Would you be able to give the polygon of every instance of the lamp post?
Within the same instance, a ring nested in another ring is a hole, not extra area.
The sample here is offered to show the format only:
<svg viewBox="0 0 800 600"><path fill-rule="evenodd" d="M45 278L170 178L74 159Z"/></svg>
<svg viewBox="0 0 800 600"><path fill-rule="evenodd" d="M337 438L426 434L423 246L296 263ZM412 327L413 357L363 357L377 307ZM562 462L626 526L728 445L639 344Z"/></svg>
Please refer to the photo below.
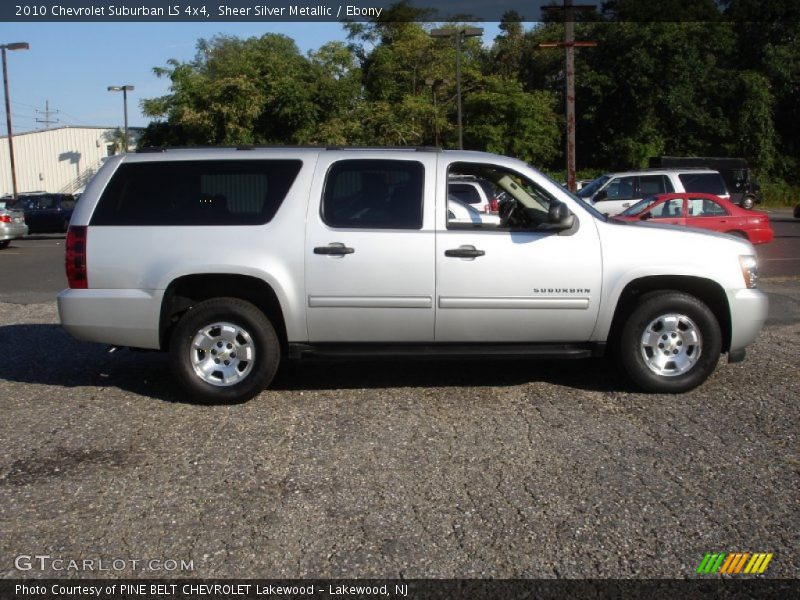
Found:
<svg viewBox="0 0 800 600"><path fill-rule="evenodd" d="M126 154L128 151L128 123L127 100L127 92L135 90L133 85L123 85L121 86L108 86L107 90L115 92L119 91L123 91L124 115L124 150Z"/></svg>
<svg viewBox="0 0 800 600"><path fill-rule="evenodd" d="M13 43L0 45L2 52L2 61L6 116L8 141L12 183L12 194L15 199L17 196L17 187L13 146L13 138L11 117L9 89L8 83L6 50L26 50L30 48L28 42L17 42Z"/></svg>
<svg viewBox="0 0 800 600"><path fill-rule="evenodd" d="M435 137L434 146L439 147L438 111L437 110L437 88L444 83L448 83L446 80L442 79L427 78L425 81L426 85L430 86L432 90L434 116L433 121Z"/></svg>
<svg viewBox="0 0 800 600"><path fill-rule="evenodd" d="M461 28L451 28L435 29L431 30L430 35L435 38L455 37L456 43L456 76L457 98L457 109L459 149L463 149L462 105L461 86L461 46L465 38L483 36L484 28L463 27Z"/></svg>

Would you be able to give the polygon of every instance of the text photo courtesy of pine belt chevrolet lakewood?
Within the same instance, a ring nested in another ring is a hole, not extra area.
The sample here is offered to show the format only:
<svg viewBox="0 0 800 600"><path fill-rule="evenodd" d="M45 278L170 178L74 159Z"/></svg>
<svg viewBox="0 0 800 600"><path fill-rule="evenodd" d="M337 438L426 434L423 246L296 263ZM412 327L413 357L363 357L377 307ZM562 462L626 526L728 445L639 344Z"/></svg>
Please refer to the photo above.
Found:
<svg viewBox="0 0 800 600"><path fill-rule="evenodd" d="M581 358L612 354L636 386L651 392L680 393L701 385L716 368L722 353L732 362L744 359L746 347L755 340L767 316L767 298L757 287L756 255L750 242L727 235L639 221L628 223L608 218L523 161L486 153L429 149L211 148L155 151L111 157L89 184L74 212L67 240L66 263L69 287L57 297L62 326L79 339L113 345L168 351L174 375L191 399L213 402L239 402L253 397L272 382L282 358L406 356L427 357L476 355ZM460 215L448 181L477 181L499 200L498 214Z"/></svg>

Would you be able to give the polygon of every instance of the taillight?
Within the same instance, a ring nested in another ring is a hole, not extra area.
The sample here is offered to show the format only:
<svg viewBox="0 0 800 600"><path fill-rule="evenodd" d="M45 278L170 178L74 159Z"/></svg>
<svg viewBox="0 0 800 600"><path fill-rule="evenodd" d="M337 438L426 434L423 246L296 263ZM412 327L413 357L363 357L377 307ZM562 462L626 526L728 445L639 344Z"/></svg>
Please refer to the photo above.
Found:
<svg viewBox="0 0 800 600"><path fill-rule="evenodd" d="M6 214L2 215L0 215L0 222L9 223L11 223L11 216Z"/></svg>
<svg viewBox="0 0 800 600"><path fill-rule="evenodd" d="M69 287L73 289L84 289L88 288L87 266L87 238L88 228L85 226L71 226L68 231L66 243L66 250L65 259L66 273Z"/></svg>

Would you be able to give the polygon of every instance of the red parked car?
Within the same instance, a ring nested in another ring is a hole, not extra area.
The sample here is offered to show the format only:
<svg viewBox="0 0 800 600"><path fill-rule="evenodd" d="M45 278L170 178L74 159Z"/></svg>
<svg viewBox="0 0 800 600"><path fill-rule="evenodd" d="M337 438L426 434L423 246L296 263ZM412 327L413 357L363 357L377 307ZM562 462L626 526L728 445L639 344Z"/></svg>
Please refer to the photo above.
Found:
<svg viewBox="0 0 800 600"><path fill-rule="evenodd" d="M771 242L774 236L767 213L759 211L743 209L727 200L714 195L702 193L667 193L651 196L644 199L613 218L626 221L650 220L654 222L701 228L739 236L747 239L753 244L761 244Z"/></svg>

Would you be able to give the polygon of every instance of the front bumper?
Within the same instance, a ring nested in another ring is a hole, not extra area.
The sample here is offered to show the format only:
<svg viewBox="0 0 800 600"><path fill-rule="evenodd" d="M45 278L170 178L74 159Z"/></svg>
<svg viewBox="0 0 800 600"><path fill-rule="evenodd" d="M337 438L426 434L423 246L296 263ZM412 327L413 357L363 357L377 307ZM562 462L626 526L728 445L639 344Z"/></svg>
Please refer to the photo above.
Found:
<svg viewBox="0 0 800 600"><path fill-rule="evenodd" d="M769 301L765 293L757 289L738 289L727 291L731 317L731 337L730 352L735 353L755 341L765 322L768 314Z"/></svg>

